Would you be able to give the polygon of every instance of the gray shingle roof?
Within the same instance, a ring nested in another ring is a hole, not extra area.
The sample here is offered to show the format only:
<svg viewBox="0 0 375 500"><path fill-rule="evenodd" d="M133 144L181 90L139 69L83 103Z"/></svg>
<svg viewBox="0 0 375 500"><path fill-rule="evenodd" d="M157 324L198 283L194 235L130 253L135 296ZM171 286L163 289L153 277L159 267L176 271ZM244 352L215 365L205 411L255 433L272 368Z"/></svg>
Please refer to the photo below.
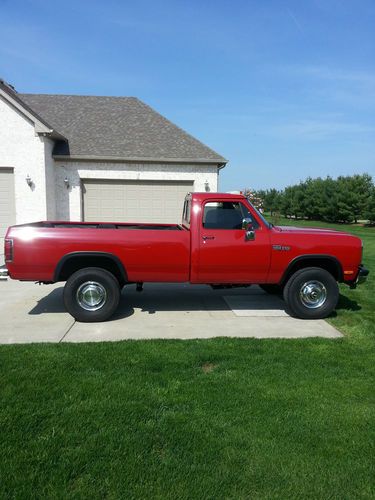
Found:
<svg viewBox="0 0 375 500"><path fill-rule="evenodd" d="M135 97L110 97L67 95L29 94L17 94L23 101L58 132L68 139L68 143L61 141L56 143L53 155L69 155L73 157L84 157L142 159L154 159L204 161L223 164L227 161L214 151L175 125Z"/></svg>
<svg viewBox="0 0 375 500"><path fill-rule="evenodd" d="M48 129L52 130L54 128L48 124L46 120L37 114L36 111L31 109L27 104L27 103L20 98L19 95L13 86L1 78L0 79L0 90L7 95L12 99L26 111L29 113L41 123ZM66 140L66 138L54 130L52 134L51 134L54 139Z"/></svg>

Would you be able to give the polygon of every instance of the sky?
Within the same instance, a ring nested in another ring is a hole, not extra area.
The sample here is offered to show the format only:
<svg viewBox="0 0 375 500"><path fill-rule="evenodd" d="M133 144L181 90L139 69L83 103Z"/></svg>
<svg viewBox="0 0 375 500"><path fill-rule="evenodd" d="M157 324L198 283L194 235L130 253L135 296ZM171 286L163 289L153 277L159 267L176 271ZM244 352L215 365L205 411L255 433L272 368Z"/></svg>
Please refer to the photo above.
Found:
<svg viewBox="0 0 375 500"><path fill-rule="evenodd" d="M19 92L125 96L136 96L230 161L220 175L220 190L283 188L308 177L348 175L367 172L375 177L375 0L170 0L162 1L66 0L62 2L39 0L0 0L0 77L14 85Z"/></svg>

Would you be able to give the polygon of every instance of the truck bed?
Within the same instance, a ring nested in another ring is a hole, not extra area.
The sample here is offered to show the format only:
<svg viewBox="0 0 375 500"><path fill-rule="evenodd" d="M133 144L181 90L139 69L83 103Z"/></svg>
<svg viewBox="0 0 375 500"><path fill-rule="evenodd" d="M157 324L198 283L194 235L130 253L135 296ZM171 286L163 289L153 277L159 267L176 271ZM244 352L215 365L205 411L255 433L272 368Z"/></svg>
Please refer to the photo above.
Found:
<svg viewBox="0 0 375 500"><path fill-rule="evenodd" d="M16 226L19 227L49 228L69 228L92 229L129 229L152 230L183 230L182 226L177 224L137 223L97 222L80 222L58 221L41 221L33 223L20 225Z"/></svg>
<svg viewBox="0 0 375 500"><path fill-rule="evenodd" d="M59 280L55 273L61 260L72 254L79 254L84 259L90 255L90 265L95 266L95 255L111 254L123 264L129 282L150 281L166 282L170 281L181 282L188 281L190 276L190 230L177 224L107 223L49 221L13 226L8 230L7 237L14 240L14 261L7 263L10 275L14 279L54 282Z"/></svg>

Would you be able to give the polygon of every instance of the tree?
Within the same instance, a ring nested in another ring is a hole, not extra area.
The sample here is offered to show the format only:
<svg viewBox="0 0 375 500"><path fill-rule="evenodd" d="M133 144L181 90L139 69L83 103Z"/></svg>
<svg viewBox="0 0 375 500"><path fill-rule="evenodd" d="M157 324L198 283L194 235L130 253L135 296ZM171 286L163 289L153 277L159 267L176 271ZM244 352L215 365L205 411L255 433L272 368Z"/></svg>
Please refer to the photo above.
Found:
<svg viewBox="0 0 375 500"><path fill-rule="evenodd" d="M328 176L324 179L320 178L308 178L300 183L287 187L281 191L275 189L261 190L254 192L249 192L249 197L251 201L257 200L266 211L270 212L272 217L276 211L287 217L303 218L313 220L322 220L330 222L356 222L361 219L375 220L374 212L375 208L374 192L375 188L372 178L369 174L340 176L335 180Z"/></svg>
<svg viewBox="0 0 375 500"><path fill-rule="evenodd" d="M264 210L270 213L272 217L276 211L277 213L280 209L280 192L277 190L273 188L268 190L264 192L263 197L263 202Z"/></svg>
<svg viewBox="0 0 375 500"><path fill-rule="evenodd" d="M370 192L370 196L368 198L364 213L364 218L368 220L370 224L375 224L375 186L372 186L372 188Z"/></svg>
<svg viewBox="0 0 375 500"><path fill-rule="evenodd" d="M337 216L339 221L346 222L357 221L363 216L366 209L373 185L371 176L364 174L363 175L345 176L338 177L337 182Z"/></svg>

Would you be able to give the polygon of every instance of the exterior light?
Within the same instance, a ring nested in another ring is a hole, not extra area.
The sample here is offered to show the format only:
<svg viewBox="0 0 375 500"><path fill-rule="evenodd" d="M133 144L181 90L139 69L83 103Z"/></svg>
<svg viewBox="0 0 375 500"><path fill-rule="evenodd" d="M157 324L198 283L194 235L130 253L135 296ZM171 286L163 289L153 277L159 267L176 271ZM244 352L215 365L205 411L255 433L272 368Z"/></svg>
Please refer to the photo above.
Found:
<svg viewBox="0 0 375 500"><path fill-rule="evenodd" d="M207 192L211 191L210 190L210 188L208 180L206 180L204 184L205 190Z"/></svg>
<svg viewBox="0 0 375 500"><path fill-rule="evenodd" d="M28 186L31 187L33 186L33 182L30 176L28 175L30 174L27 174L26 179L25 179Z"/></svg>
<svg viewBox="0 0 375 500"><path fill-rule="evenodd" d="M67 189L69 189L70 185L69 179L66 177L64 179L64 183Z"/></svg>

